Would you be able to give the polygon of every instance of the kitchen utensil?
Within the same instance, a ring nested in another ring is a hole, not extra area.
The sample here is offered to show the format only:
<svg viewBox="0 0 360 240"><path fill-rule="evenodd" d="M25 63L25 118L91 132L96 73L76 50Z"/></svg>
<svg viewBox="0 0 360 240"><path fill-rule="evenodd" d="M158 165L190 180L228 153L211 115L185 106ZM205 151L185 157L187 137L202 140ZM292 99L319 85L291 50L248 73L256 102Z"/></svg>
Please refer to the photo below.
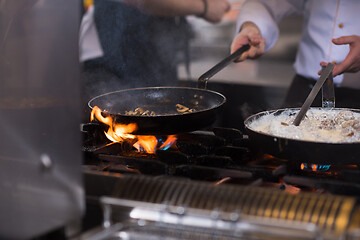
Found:
<svg viewBox="0 0 360 240"><path fill-rule="evenodd" d="M325 71L322 71L320 78L319 78L309 94L307 98L302 106L300 110L297 114L293 123L296 126L298 126L304 117L307 111L314 100L316 96L326 80L329 76L331 73L334 66L332 63L328 63L328 64L324 70Z"/></svg>
<svg viewBox="0 0 360 240"><path fill-rule="evenodd" d="M335 106L335 92L334 90L333 77L331 72L329 76L323 85L322 88L322 107L327 108L334 108ZM321 69L323 70L326 68L324 67Z"/></svg>
<svg viewBox="0 0 360 240"><path fill-rule="evenodd" d="M218 110L226 101L226 97L217 92L205 89L208 79L239 57L243 53L249 49L250 45L245 45L223 60L201 76L198 81L198 85L203 87L203 89L197 88L175 87L159 87L141 88L117 91L104 94L91 99L88 103L89 108L99 107L104 115L111 115L116 123L136 123L138 127L136 131L131 134L138 135L166 135L197 130L204 128L212 124L216 119ZM153 111L156 114L152 116L134 115L127 115L124 111L133 111L139 107L145 110ZM175 109L178 103L196 111L186 113L180 113Z"/></svg>

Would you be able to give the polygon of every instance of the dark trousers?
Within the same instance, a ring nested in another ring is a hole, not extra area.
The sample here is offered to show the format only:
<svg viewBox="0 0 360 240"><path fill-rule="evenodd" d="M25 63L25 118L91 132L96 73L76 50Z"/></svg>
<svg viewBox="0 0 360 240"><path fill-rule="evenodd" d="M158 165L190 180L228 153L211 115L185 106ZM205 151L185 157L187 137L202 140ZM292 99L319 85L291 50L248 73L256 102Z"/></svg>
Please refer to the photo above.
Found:
<svg viewBox="0 0 360 240"><path fill-rule="evenodd" d="M301 107L308 95L317 81L313 79L306 78L300 75L296 75L293 80L289 88L282 107L286 108L293 107ZM356 89L341 87L335 87L335 106L338 108L356 108L356 109L360 108L360 89ZM320 90L311 106L314 107L322 107L322 94Z"/></svg>

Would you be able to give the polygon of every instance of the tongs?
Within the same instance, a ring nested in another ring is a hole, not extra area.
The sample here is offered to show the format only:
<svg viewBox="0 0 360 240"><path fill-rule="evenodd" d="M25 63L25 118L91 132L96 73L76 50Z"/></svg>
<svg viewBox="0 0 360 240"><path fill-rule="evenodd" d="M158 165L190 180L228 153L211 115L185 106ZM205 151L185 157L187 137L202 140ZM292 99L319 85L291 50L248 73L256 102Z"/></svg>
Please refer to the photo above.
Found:
<svg viewBox="0 0 360 240"><path fill-rule="evenodd" d="M301 108L297 114L293 123L295 126L299 126L300 123L303 119L310 106L313 102L320 89L324 86L325 81L329 79L329 75L331 77L324 90L323 89L323 94L324 94L325 91L325 95L323 95L323 106L324 108L324 105L331 104L331 99L327 99L330 101L324 103L324 99L326 102L326 98L330 97L331 98L331 87L333 88L332 79L332 71L334 67L334 64L330 63L328 63L326 67L322 71L320 77L312 89L304 103ZM335 107L335 101L334 92L332 92L332 100Z"/></svg>
<svg viewBox="0 0 360 240"><path fill-rule="evenodd" d="M325 82L322 87L322 107L325 108L334 108L335 106L335 94L333 80L333 78L332 71L329 76ZM324 71L325 67L322 67L322 71Z"/></svg>

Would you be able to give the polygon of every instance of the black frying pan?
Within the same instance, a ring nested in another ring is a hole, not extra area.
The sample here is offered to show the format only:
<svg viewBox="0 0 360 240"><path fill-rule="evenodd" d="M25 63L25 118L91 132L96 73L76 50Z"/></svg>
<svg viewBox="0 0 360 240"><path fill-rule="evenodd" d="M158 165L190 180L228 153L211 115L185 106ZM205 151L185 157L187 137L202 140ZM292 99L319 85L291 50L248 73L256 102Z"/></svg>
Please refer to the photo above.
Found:
<svg viewBox="0 0 360 240"><path fill-rule="evenodd" d="M262 150L263 152L271 154L277 157L294 161L301 163L326 164L360 164L360 143L329 143L297 140L280 137L255 131L248 127L250 123L265 115L273 113L277 116L287 109L280 109L278 110L267 111L258 113L249 117L244 121L246 130L253 148L257 150ZM360 113L360 110L353 109L332 108L336 110L347 110ZM319 108L325 110L330 108Z"/></svg>
<svg viewBox="0 0 360 240"><path fill-rule="evenodd" d="M116 123L137 123L138 129L132 134L139 135L168 135L202 129L212 124L216 119L218 109L226 102L226 97L217 92L206 90L206 83L211 77L237 58L243 53L249 49L250 45L245 45L220 62L200 77L198 81L200 88L168 87L161 87L141 88L126 90L112 92L98 96L90 100L88 104L91 109L96 106L101 109L104 115L109 115L113 117ZM124 111L134 111L137 107L154 112L155 116L138 116L126 115ZM180 104L196 111L189 113L180 113L177 111L176 104Z"/></svg>

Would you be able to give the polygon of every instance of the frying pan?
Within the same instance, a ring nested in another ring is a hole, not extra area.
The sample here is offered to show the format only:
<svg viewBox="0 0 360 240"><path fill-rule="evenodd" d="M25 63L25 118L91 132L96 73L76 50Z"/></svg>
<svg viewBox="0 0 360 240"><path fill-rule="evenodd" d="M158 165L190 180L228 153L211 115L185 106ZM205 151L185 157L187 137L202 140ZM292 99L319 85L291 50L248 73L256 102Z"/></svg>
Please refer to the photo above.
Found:
<svg viewBox="0 0 360 240"><path fill-rule="evenodd" d="M246 131L249 137L251 147L257 151L262 151L270 154L276 157L286 159L300 163L326 164L360 164L360 142L352 143L330 143L298 140L275 136L273 135L255 131L249 127L249 124L254 121L265 115L270 114L278 115L287 110L294 110L298 112L300 108L290 108L286 109L281 109L261 112L247 118L244 122ZM356 113L360 113L360 110L355 109L337 108L311 108L314 109L320 109L324 111L332 109L335 110L342 110L351 111Z"/></svg>
<svg viewBox="0 0 360 240"><path fill-rule="evenodd" d="M161 87L139 88L111 92L95 97L88 102L89 108L99 107L102 111L102 115L109 115L113 118L115 123L124 123L122 124L137 123L138 129L131 134L140 135L167 135L198 130L206 127L212 124L216 119L218 110L226 101L226 97L217 92L206 89L206 82L214 75L236 59L243 53L249 49L250 45L245 45L224 59L200 77L198 81L199 88L175 87ZM137 107L154 112L155 116L130 115L126 115L124 111L134 111ZM177 103L196 111L189 113L179 113L176 108Z"/></svg>

